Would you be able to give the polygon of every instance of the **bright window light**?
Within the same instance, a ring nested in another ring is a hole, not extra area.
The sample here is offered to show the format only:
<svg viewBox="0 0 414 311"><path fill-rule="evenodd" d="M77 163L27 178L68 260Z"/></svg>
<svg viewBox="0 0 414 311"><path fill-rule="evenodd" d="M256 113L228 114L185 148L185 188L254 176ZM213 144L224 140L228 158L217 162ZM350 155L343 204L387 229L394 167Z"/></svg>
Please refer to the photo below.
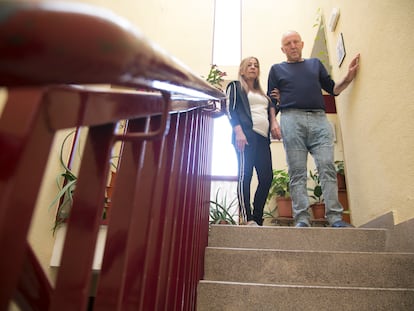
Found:
<svg viewBox="0 0 414 311"><path fill-rule="evenodd" d="M219 66L238 66L240 62L241 58L241 0L215 0L215 15L214 24L213 47L213 55L212 64ZM235 150L231 142L232 129L228 118L225 114L224 116L214 119L214 124L212 158L212 176L237 176L237 159Z"/></svg>
<svg viewBox="0 0 414 311"><path fill-rule="evenodd" d="M237 176L237 160L236 153L234 147L231 142L232 129L229 121L227 116L225 114L224 116L214 119L213 143L212 152L212 176Z"/></svg>
<svg viewBox="0 0 414 311"><path fill-rule="evenodd" d="M241 58L241 0L215 0L215 13L214 28L213 51L213 64L227 66L239 65Z"/></svg>

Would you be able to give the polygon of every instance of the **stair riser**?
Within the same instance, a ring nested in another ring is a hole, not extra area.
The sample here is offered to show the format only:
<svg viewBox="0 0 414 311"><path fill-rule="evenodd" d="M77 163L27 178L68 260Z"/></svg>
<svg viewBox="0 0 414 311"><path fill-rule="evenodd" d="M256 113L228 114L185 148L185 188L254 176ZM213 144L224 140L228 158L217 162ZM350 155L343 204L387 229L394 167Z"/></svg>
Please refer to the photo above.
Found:
<svg viewBox="0 0 414 311"><path fill-rule="evenodd" d="M337 288L322 288L250 285L246 284L242 285L235 284L207 283L202 281L198 286L197 311L220 311L224 310L229 311L255 311L259 310L264 311L290 311L295 310L318 311L346 311L350 310L357 311L388 311L392 310L405 311L412 311L414 304L414 290L408 290L347 289Z"/></svg>
<svg viewBox="0 0 414 311"><path fill-rule="evenodd" d="M257 228L245 226L212 225L209 239L209 246L244 248L280 249L291 250L305 250L350 251L380 252L385 250L386 230L359 229L321 228L310 228L268 227Z"/></svg>
<svg viewBox="0 0 414 311"><path fill-rule="evenodd" d="M211 248L206 248L204 279L207 280L274 284L295 284L341 286L375 287L386 288L394 287L399 288L414 288L414 254L384 253L374 253L317 252L265 250L251 249L241 249Z"/></svg>

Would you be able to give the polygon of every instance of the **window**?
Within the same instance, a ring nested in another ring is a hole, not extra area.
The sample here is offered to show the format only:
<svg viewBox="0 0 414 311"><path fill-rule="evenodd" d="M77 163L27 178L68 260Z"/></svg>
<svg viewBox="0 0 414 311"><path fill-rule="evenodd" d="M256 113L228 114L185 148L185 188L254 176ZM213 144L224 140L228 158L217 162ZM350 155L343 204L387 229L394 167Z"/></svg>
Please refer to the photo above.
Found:
<svg viewBox="0 0 414 311"><path fill-rule="evenodd" d="M225 115L215 119L214 122L213 140L212 155L212 176L237 176L237 159L235 150L231 142L231 137L232 131L230 123L227 116Z"/></svg>
<svg viewBox="0 0 414 311"><path fill-rule="evenodd" d="M214 22L213 45L213 57L212 64L227 66L238 66L241 60L241 0L215 0L215 13ZM231 140L232 129L227 116L222 116L214 120L212 170L212 176L237 176L237 157L233 146Z"/></svg>
<svg viewBox="0 0 414 311"><path fill-rule="evenodd" d="M234 65L238 66L241 60L241 0L215 0L214 34L213 35L213 57L212 64L230 66Z"/></svg>

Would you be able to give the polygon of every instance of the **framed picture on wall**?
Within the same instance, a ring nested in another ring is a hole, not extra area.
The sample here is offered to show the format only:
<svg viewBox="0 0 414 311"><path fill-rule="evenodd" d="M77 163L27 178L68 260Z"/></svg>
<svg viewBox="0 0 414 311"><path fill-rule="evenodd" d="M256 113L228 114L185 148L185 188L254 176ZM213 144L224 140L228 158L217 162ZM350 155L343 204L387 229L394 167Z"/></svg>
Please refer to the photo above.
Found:
<svg viewBox="0 0 414 311"><path fill-rule="evenodd" d="M344 45L343 34L341 33L338 39L336 48L337 56L338 67L342 67L341 66L346 55L345 47Z"/></svg>

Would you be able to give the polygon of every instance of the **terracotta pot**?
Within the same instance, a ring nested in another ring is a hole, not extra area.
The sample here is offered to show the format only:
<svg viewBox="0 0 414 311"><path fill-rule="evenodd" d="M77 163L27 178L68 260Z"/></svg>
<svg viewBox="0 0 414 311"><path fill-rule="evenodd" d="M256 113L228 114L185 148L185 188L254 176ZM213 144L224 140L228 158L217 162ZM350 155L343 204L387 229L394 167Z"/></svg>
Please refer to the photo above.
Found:
<svg viewBox="0 0 414 311"><path fill-rule="evenodd" d="M347 191L345 190L338 190L338 199L344 210L345 211L349 210L348 202Z"/></svg>
<svg viewBox="0 0 414 311"><path fill-rule="evenodd" d="M338 189L341 190L346 189L346 185L345 176L341 174L337 173L337 181Z"/></svg>
<svg viewBox="0 0 414 311"><path fill-rule="evenodd" d="M109 218L111 206L112 204L112 197L114 186L116 179L116 172L112 172L111 170L111 174L109 184L106 188L105 208L106 210L106 218L102 221L107 223Z"/></svg>
<svg viewBox="0 0 414 311"><path fill-rule="evenodd" d="M312 209L314 219L324 219L325 217L325 204L323 203L315 203L310 206Z"/></svg>
<svg viewBox="0 0 414 311"><path fill-rule="evenodd" d="M278 216L281 217L286 217L291 218L292 216L292 201L290 197L277 197L276 200L278 211Z"/></svg>
<svg viewBox="0 0 414 311"><path fill-rule="evenodd" d="M342 216L342 219L346 222L350 223L351 225L351 221L350 214L345 214L345 212Z"/></svg>

